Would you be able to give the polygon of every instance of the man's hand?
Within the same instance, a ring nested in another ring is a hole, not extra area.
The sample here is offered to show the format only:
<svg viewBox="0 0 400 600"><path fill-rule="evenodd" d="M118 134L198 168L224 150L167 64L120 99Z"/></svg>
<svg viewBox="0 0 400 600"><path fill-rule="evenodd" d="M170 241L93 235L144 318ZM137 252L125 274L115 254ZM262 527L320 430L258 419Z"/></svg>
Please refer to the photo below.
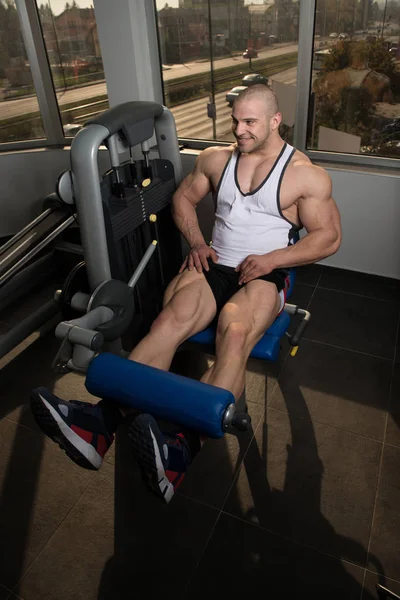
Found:
<svg viewBox="0 0 400 600"><path fill-rule="evenodd" d="M210 246L204 243L205 244L198 244L190 249L190 251L179 271L179 273L183 272L186 267L190 272L194 267L199 273L203 273L203 268L207 271L209 271L208 258L211 258L214 263L218 263L218 258L216 253L214 249Z"/></svg>
<svg viewBox="0 0 400 600"><path fill-rule="evenodd" d="M250 255L239 265L235 269L236 272L240 272L239 285L245 284L254 279L271 272L274 268L270 254L263 255Z"/></svg>

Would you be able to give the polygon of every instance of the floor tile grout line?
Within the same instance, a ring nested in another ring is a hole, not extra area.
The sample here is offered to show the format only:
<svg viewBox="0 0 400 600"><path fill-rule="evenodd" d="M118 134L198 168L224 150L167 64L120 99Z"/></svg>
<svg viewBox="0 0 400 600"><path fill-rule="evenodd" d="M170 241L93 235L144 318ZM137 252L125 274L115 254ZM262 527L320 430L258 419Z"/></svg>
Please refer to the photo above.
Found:
<svg viewBox="0 0 400 600"><path fill-rule="evenodd" d="M286 541L287 542L299 547L306 548L314 552L320 556L328 557L340 561L342 561L350 565L356 566L358 568L364 571L367 569L356 562L328 552L325 552L313 546L309 545L276 532L261 525L245 519L241 517L228 512L221 509L222 514L230 517L241 522L242 523L253 527L277 537Z"/></svg>
<svg viewBox="0 0 400 600"><path fill-rule="evenodd" d="M396 579L392 577L389 577L385 576L385 579L390 580L388 581L398 583L400 584L400 579ZM366 572L371 574L374 575L380 575L378 571L374 571L370 569L366 568Z"/></svg>
<svg viewBox="0 0 400 600"><path fill-rule="evenodd" d="M188 579L184 592L184 596L185 598L189 590L190 585L197 572L199 566L204 556L210 542L212 536L220 519L223 510L218 510L218 514L214 524L209 535L202 551L194 568L192 573Z"/></svg>
<svg viewBox="0 0 400 600"><path fill-rule="evenodd" d="M392 302L396 303L395 301L387 300L366 295L362 294L358 294L354 292L349 292L344 290L340 290L336 288L332 288L321 286L320 283L323 276L324 270L328 269L327 274L329 273L329 269L334 268L327 265L320 265L321 271L316 284L314 285L320 289L324 289L330 291L334 291L341 292L345 294L358 296L371 299L382 300L386 302ZM385 288L390 289L394 291L398 291L388 285L384 285ZM297 282L303 285L313 285L309 284L299 281ZM358 273L352 271L349 273ZM371 276L379 278L379 276ZM339 276L343 276L340 273ZM396 282L399 280L395 280Z"/></svg>
<svg viewBox="0 0 400 600"><path fill-rule="evenodd" d="M363 574L361 586L359 600L363 600L362 599L364 593L364 589L366 576L366 568L363 569ZM368 550L367 552L367 556L366 561L368 558Z"/></svg>
<svg viewBox="0 0 400 600"><path fill-rule="evenodd" d="M361 298L383 302L398 305L400 301L393 300L389 300L385 298L378 297L346 291L347 290L340 290L335 288L331 288L323 286L319 286L318 289L328 291L340 293L342 293L349 296L354 296L358 298Z"/></svg>
<svg viewBox="0 0 400 600"><path fill-rule="evenodd" d="M373 526L375 517L377 501L378 496L379 492L379 487L381 476L382 467L383 461L384 447L384 443L382 443L381 454L377 479L376 486L375 495L372 514L371 518L369 536L367 547L367 553L366 557L365 570L369 562L370 551L372 540Z"/></svg>
<svg viewBox="0 0 400 600"><path fill-rule="evenodd" d="M388 443L390 442L385 441L384 443L385 447L394 448L398 450L400 450L400 444Z"/></svg>
<svg viewBox="0 0 400 600"><path fill-rule="evenodd" d="M16 593L15 590L17 587L28 574L34 565L39 559L49 544L55 536L61 527L64 522L75 508L94 480L98 472L95 472L90 480L87 485L79 496L76 501L60 522L41 550L39 552L32 562L19 579L13 587L12 593Z"/></svg>
<svg viewBox="0 0 400 600"><path fill-rule="evenodd" d="M396 335L396 344L393 361L393 371L395 366L397 357L397 343L399 335L400 329L400 314L398 318L398 319Z"/></svg>
<svg viewBox="0 0 400 600"><path fill-rule="evenodd" d="M307 306L307 310L309 308L312 301L314 297L318 286L322 276L323 270L323 268L322 267L320 274L316 283L314 286L314 289L312 293L309 301Z"/></svg>
<svg viewBox="0 0 400 600"><path fill-rule="evenodd" d="M258 422L249 441L248 445L246 450L241 458L240 462L237 467L237 470L234 476L223 501L221 507L221 512L225 505L242 468L244 460L247 454L254 439L259 426L268 407L267 403L269 399L265 398L264 406L264 410L261 414ZM279 370L278 374L272 387L271 394L272 394L278 384L279 377L289 357L289 350ZM265 385L268 381L268 375L265 375ZM246 399L246 403L250 401ZM252 403L255 404L259 403Z"/></svg>
<svg viewBox="0 0 400 600"><path fill-rule="evenodd" d="M302 337L302 340L306 340L306 341L318 344L337 349L359 354L365 356L391 362L393 361L393 358L376 355L361 351L356 349L340 346L326 342L305 337Z"/></svg>
<svg viewBox="0 0 400 600"><path fill-rule="evenodd" d="M370 550L372 543L373 529L375 517L381 477L383 461L384 452L386 441L387 430L387 426L389 418L389 413L391 409L391 398L393 386L394 373L395 369L396 362L396 348L395 351L392 363L392 373L391 380L389 388L388 397L387 410L384 433L383 443L381 453L381 457L378 475L377 482L374 505L373 512L371 520L370 532L368 544L367 549L367 558L365 567L366 569L369 561ZM398 318L396 334L396 341L398 338L400 327L400 315Z"/></svg>
<svg viewBox="0 0 400 600"><path fill-rule="evenodd" d="M8 594L5 599L5 600L9 600L10 599L12 594L13 594L12 590L9 589L9 588L2 584L0 584L3 589L7 592L8 592ZM22 598L21 600L23 600Z"/></svg>
<svg viewBox="0 0 400 600"><path fill-rule="evenodd" d="M224 512L224 508L228 500L230 494L238 478L248 453L253 442L256 438L256 434L263 420L263 415L265 418L265 412L268 406L265 404L263 414L261 414L258 422L249 441L248 445L242 457L238 466L237 471L234 476L230 486L221 506L221 512Z"/></svg>
<svg viewBox="0 0 400 600"><path fill-rule="evenodd" d="M317 281L315 285L315 288L319 288L318 287L321 281L324 270L324 265L320 265L321 267L320 273Z"/></svg>
<svg viewBox="0 0 400 600"><path fill-rule="evenodd" d="M380 444L384 444L384 440L378 440L374 438L368 436L345 428L318 420L319 419L310 418L310 421L313 423L328 427L351 434L366 440ZM296 418L300 420L305 420L308 418L296 414L292 412L271 406L266 406L270 410L276 411L282 414L289 415ZM394 447L398 448L398 446L391 445Z"/></svg>

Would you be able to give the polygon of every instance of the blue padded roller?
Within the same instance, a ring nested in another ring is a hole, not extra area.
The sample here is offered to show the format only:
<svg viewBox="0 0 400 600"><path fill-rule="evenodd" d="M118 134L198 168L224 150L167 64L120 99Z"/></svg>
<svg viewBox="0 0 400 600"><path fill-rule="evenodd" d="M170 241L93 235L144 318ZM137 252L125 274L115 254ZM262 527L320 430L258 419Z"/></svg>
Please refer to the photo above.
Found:
<svg viewBox="0 0 400 600"><path fill-rule="evenodd" d="M104 353L97 356L91 363L88 370L85 384L88 391L95 396L109 398L121 404L133 407L142 412L149 413L158 418L190 428L204 435L215 438L219 438L223 436L222 420L227 406L235 403L234 395L230 391L132 361L110 353Z"/></svg>

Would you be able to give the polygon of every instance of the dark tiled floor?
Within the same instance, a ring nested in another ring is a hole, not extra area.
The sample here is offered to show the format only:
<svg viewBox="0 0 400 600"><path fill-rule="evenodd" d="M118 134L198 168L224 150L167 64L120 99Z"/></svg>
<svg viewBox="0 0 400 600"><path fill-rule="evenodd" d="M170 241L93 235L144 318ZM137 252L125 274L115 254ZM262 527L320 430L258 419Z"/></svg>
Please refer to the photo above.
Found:
<svg viewBox="0 0 400 600"><path fill-rule="evenodd" d="M247 376L247 397L252 424L250 431L207 442L170 506L163 505L144 488L123 427L99 473L81 470L38 430L27 407L30 388L44 384L65 398L93 400L84 388L84 378L73 373L58 378L50 369L58 344L52 334L26 342L1 362L0 385L0 600L135 600L143 598L288 598L377 600L376 582L400 593L400 361L398 329L400 305L400 282L318 266L300 268L292 301L310 310L312 318L296 358L289 357L287 340L275 366L250 360ZM196 376L206 367L206 358L182 353L175 368Z"/></svg>

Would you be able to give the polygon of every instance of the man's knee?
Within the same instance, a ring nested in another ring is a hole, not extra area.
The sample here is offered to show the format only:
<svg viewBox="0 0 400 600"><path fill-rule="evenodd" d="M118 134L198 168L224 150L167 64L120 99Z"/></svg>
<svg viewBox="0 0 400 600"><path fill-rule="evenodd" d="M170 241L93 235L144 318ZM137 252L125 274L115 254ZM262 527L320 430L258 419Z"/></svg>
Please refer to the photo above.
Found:
<svg viewBox="0 0 400 600"><path fill-rule="evenodd" d="M251 326L246 322L239 320L228 320L222 315L218 321L217 332L217 343L223 347L225 353L231 356L234 355L243 355L246 351L249 339L251 335Z"/></svg>

